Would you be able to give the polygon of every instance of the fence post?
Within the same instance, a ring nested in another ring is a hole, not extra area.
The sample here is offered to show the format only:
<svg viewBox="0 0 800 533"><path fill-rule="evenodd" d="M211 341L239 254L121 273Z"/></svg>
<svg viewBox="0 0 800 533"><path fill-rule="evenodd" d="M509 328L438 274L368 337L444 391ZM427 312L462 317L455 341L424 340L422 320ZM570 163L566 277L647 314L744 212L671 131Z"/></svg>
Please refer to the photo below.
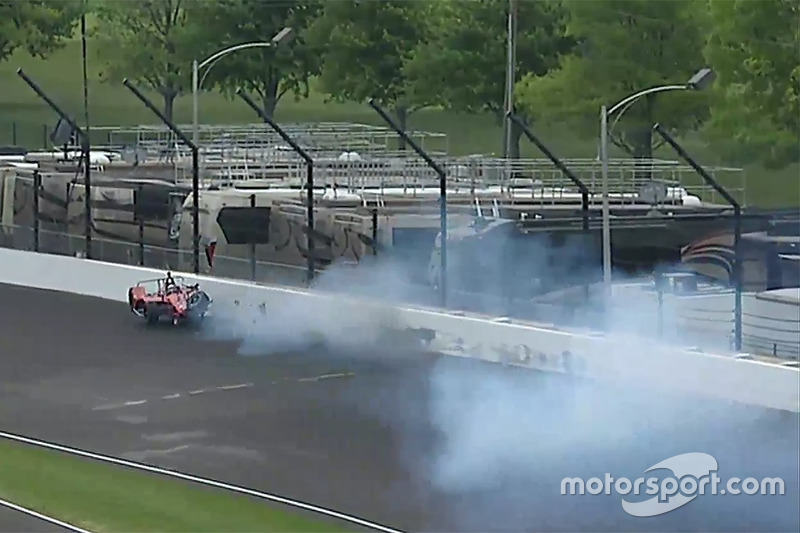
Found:
<svg viewBox="0 0 800 533"><path fill-rule="evenodd" d="M72 192L70 183L65 183L65 201L64 206L63 229L63 234L66 241L66 249L65 251L66 255L72 255L72 243L70 233L70 212L69 208L71 201L71 194Z"/></svg>
<svg viewBox="0 0 800 533"><path fill-rule="evenodd" d="M34 251L38 253L40 250L40 201L41 178L40 172L37 168L33 174L33 198L34 220Z"/></svg>
<svg viewBox="0 0 800 533"><path fill-rule="evenodd" d="M192 184L193 210L193 241L192 245L193 259L193 273L200 274L199 244L199 148L171 121L126 78L122 83L181 140L185 145L190 147L192 154Z"/></svg>
<svg viewBox="0 0 800 533"><path fill-rule="evenodd" d="M62 119L81 137L82 161L83 161L85 197L85 225L84 229L85 247L85 256L88 260L92 258L92 229L93 231L91 200L91 174L90 151L90 140L87 132L83 129L68 115L20 68L17 71L18 76Z"/></svg>
<svg viewBox="0 0 800 533"><path fill-rule="evenodd" d="M250 247L250 258L251 278L252 282L256 280L257 269L256 248L256 244L251 242ZM250 198L250 207L255 209L256 205L256 195L251 193Z"/></svg>
<svg viewBox="0 0 800 533"><path fill-rule="evenodd" d="M591 192L587 186L565 165L561 159L554 155L550 149L543 143L517 115L510 112L506 116L519 127L523 133L554 165L559 170L578 188L581 194L581 203L582 229L584 233L584 244L588 244L590 240L589 219L590 214L589 209L589 197ZM590 295L590 283L588 278L584 288L585 297L589 300Z"/></svg>
<svg viewBox="0 0 800 533"><path fill-rule="evenodd" d="M137 199L135 209L137 212L138 240L139 262L139 266L145 266L144 234L144 220L140 203L143 198L143 186L138 184L137 191Z"/></svg>
<svg viewBox="0 0 800 533"><path fill-rule="evenodd" d="M377 256L378 240L378 212L377 208L373 208L371 213L372 217L372 238L373 252L373 256Z"/></svg>
<svg viewBox="0 0 800 533"><path fill-rule="evenodd" d="M264 122L268 125L306 162L307 172L306 182L307 194L307 241L308 245L307 266L307 282L310 286L315 276L316 262L315 263L314 202L314 164L313 160L307 152L302 148L245 93L240 88L234 92L250 107L255 111Z"/></svg>
<svg viewBox="0 0 800 533"><path fill-rule="evenodd" d="M379 115L397 134L405 143L413 149L415 153L425 161L427 165L435 171L439 178L440 196L439 194L440 211L440 304L443 308L447 307L447 297L448 293L447 284L448 275L447 262L447 237L448 233L447 222L447 200L446 173L443 168L439 165L399 126L395 122L374 100L370 99L368 103Z"/></svg>
<svg viewBox="0 0 800 533"><path fill-rule="evenodd" d="M672 136L665 131L660 124L655 124L653 128L675 151L683 159L694 169L701 178L724 198L732 207L734 211L734 257L732 277L735 290L734 333L735 350L741 351L742 347L742 267L740 250L741 232L741 206L739 202L701 166L682 148Z"/></svg>
<svg viewBox="0 0 800 533"><path fill-rule="evenodd" d="M664 293L664 276L659 267L657 267L654 276L655 283L657 291L657 330L658 338L663 338L663 325L664 318L663 313Z"/></svg>

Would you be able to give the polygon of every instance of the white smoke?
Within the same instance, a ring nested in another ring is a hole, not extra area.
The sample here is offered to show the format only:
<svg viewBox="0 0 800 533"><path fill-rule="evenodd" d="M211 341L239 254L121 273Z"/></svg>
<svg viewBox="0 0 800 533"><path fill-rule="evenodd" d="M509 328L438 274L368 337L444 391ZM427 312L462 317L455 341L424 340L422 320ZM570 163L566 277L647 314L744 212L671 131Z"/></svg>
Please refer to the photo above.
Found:
<svg viewBox="0 0 800 533"><path fill-rule="evenodd" d="M567 502L558 493L560 479L567 476L589 476L616 469L619 475L640 475L645 468L674 454L695 451L716 454L731 476L752 465L770 475L783 468L797 469L797 435L785 437L788 448L752 463L752 455L741 453L736 446L759 446L756 427L764 413L705 398L656 390L636 380L635 365L648 365L648 358L657 357L655 347L687 345L696 341L683 332L674 305L658 305L655 296L636 289L608 297L595 287L586 300L580 287L587 279L579 278L566 306L562 300L514 306L540 319L605 329L608 349L631 356L631 372L621 369L616 384L589 382L556 375L444 357L418 368L418 356L405 349L397 368L415 368L394 384L396 389L374 396L353 398L355 407L370 410L405 438L400 452L409 467L433 493L465 498L453 519L465 530L621 530L619 500L578 500ZM260 355L312 348L317 342L325 345L327 352L378 361L399 354L380 338L390 320L378 308L432 297L419 290L398 261L382 257L365 260L357 269L335 265L319 277L314 290L321 296L317 299L289 299L269 309L237 308L220 309L206 334L216 338L242 338L242 353ZM461 270L497 288L512 270L536 268L525 264L510 265L502 252L479 256L451 256L451 262L475 266ZM462 292L455 300L467 307L507 314L512 308L509 296L466 295ZM380 305L368 306L357 316L343 315L337 303L339 298L362 298ZM662 365L665 381L699 379L678 366ZM710 342L718 352L729 349L724 335ZM680 522L652 522L660 530L683 527ZM753 527L769 523L770 517L753 512ZM464 282L451 288L454 293L471 286ZM605 512L612 514L606 523L596 521ZM558 515L574 505L574 516ZM533 252L546 255L552 251L543 248Z"/></svg>

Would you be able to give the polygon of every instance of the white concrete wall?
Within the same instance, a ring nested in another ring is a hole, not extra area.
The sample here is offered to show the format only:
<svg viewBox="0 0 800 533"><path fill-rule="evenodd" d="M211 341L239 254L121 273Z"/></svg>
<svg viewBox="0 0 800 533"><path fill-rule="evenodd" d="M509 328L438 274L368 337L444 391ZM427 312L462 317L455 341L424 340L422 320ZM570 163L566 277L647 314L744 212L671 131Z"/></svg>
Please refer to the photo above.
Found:
<svg viewBox="0 0 800 533"><path fill-rule="evenodd" d="M345 335L362 336L365 342L378 328L426 328L436 333L431 348L444 353L552 372L564 373L613 382L628 382L696 395L704 395L764 407L800 412L800 370L756 361L735 359L727 355L716 355L656 344L651 340L625 335L596 335L548 329L525 323L500 321L477 316L467 316L430 309L392 307L376 301L347 298L339 294L314 293L175 272L191 281L198 281L218 305L237 301L246 306L264 305L276 320L297 313L298 335L312 333L333 338ZM0 282L87 295L124 302L129 287L143 279L164 275L161 271L68 257L0 249ZM119 312L129 312L123 303Z"/></svg>

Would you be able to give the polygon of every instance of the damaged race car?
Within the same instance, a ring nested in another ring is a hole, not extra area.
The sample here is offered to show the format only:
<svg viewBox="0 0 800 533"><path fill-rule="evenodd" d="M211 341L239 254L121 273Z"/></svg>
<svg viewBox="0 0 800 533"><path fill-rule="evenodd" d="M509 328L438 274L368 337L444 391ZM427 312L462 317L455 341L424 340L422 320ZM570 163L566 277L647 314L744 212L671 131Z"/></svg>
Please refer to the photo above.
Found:
<svg viewBox="0 0 800 533"><path fill-rule="evenodd" d="M212 303L211 297L199 288L199 284L187 284L182 276L174 278L169 271L164 278L144 280L128 290L128 300L131 312L146 320L146 324L155 324L162 318L168 318L175 326L187 323L200 323L205 317Z"/></svg>

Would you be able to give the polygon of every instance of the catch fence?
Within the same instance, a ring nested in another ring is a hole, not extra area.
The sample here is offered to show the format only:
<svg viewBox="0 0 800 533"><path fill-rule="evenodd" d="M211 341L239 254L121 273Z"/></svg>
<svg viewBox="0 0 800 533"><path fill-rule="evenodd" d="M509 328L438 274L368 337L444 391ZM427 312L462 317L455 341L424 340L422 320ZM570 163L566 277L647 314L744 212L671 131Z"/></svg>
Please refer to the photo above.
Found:
<svg viewBox="0 0 800 533"><path fill-rule="evenodd" d="M529 320L544 326L567 331L592 331L610 317L619 325L627 322L629 327L621 333L647 338L661 337L663 341L701 349L718 350L732 340L733 315L732 292L714 288L693 298L683 298L680 293L665 292L659 296L652 286L645 284L620 285L615 290L615 303L610 309L591 304L602 291L601 285L595 284L583 289L575 288L572 297L551 301L512 299L454 290L449 293L449 309ZM113 263L140 266L167 271L187 262L192 250L120 241L95 236L92 241L94 258ZM754 353L792 360L800 359L800 345L792 340L791 332L797 330L798 322L746 311L744 318L743 348ZM305 267L239 257L215 256L211 275L294 288L308 288ZM38 236L32 227L0 225L0 247L82 257L85 251L84 236L39 229ZM327 270L318 268L315 284L327 291L344 290L350 296L359 295L359 286L364 297L383 297L380 270L361 269L357 262L337 264ZM390 283L398 304L434 306L438 299L437 291L428 286L392 279ZM763 323L768 323L770 331L764 334Z"/></svg>

